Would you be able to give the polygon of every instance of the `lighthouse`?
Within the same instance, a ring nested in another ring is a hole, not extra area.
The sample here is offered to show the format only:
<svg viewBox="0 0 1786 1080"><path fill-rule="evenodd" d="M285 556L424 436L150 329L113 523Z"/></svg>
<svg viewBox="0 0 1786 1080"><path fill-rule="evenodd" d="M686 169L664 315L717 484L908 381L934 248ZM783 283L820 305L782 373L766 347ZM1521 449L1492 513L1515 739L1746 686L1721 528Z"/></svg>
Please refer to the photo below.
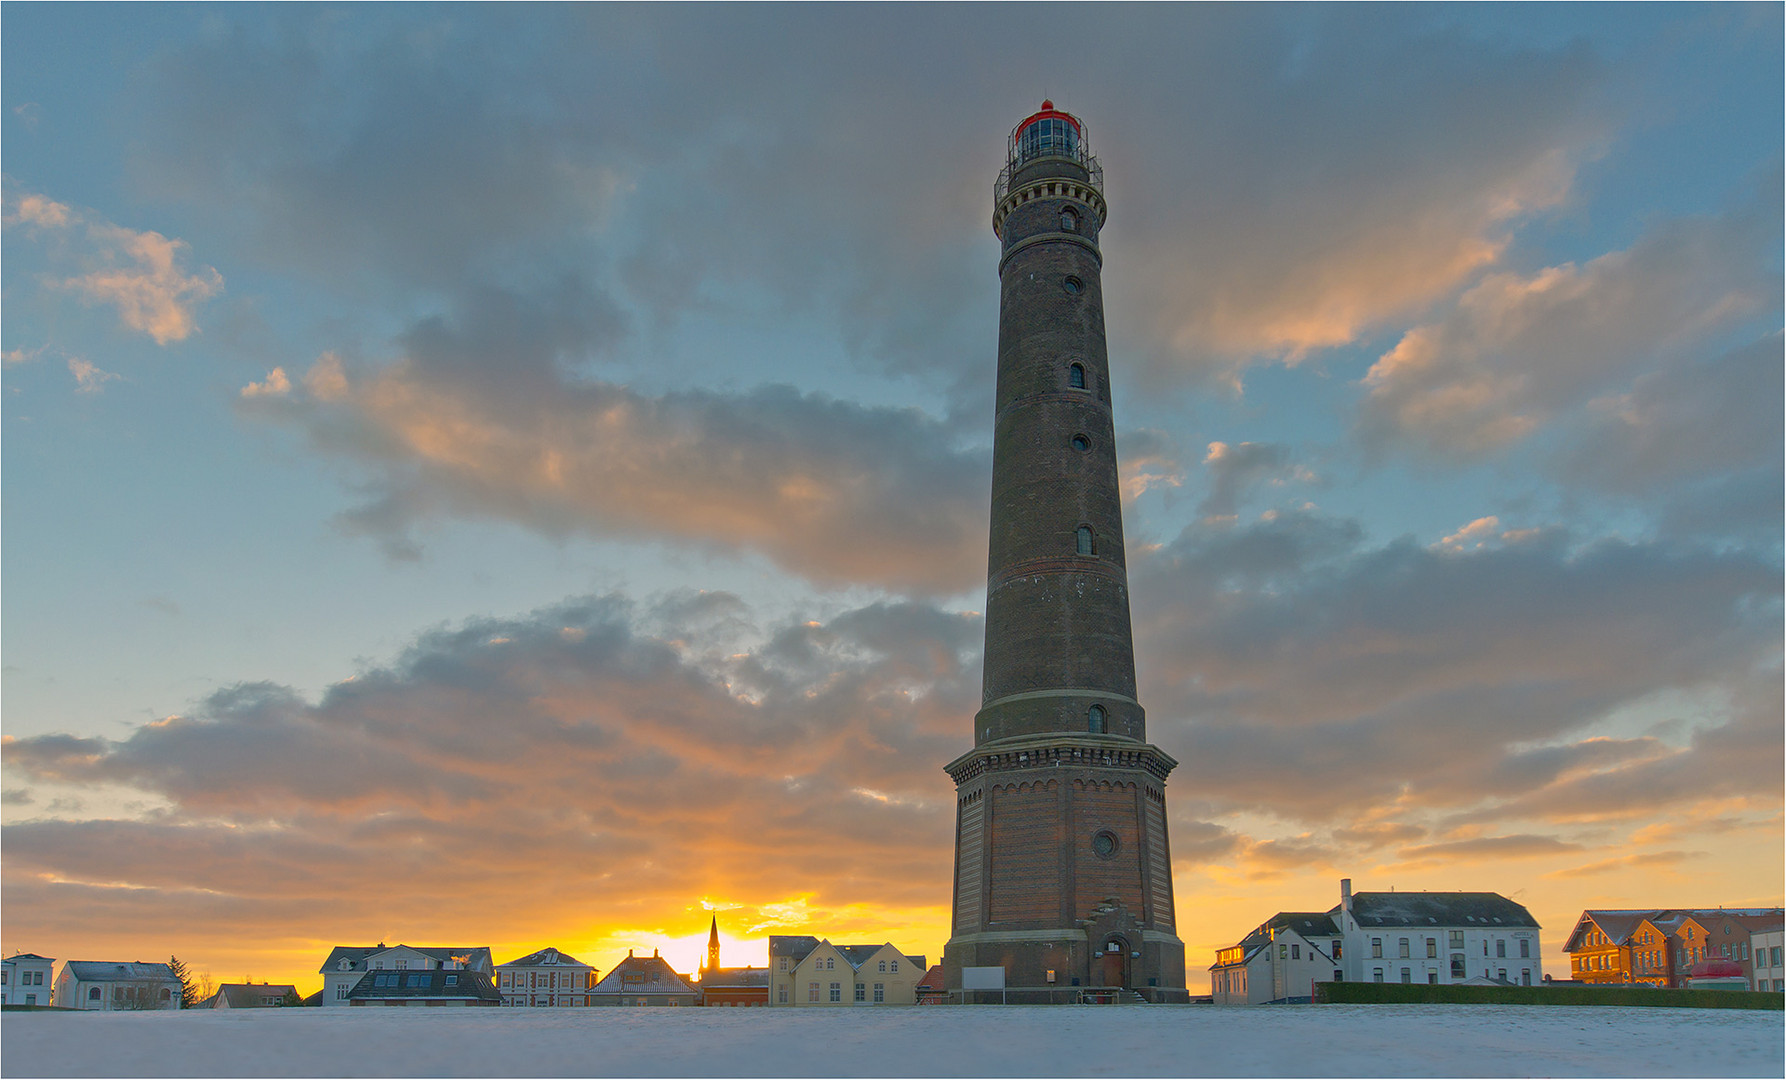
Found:
<svg viewBox="0 0 1786 1080"><path fill-rule="evenodd" d="M1144 711L1137 697L1101 278L1100 232L1108 217L1101 169L1081 120L1048 102L1013 128L994 191L992 226L1001 243L1001 283L982 707L973 719L973 748L945 766L958 791L952 935L943 953L946 985L960 990L963 968L1004 968L1005 1000L1070 1001L1091 995L1185 1001L1184 948L1176 930L1163 788L1175 760L1147 742Z"/></svg>

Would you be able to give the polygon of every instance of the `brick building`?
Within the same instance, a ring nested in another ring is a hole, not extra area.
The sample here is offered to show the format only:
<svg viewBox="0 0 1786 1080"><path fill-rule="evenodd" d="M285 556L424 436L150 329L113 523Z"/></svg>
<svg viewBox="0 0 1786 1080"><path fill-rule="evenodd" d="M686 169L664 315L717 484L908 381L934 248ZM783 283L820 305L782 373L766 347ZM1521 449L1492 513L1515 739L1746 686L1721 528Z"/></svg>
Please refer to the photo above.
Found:
<svg viewBox="0 0 1786 1080"><path fill-rule="evenodd" d="M994 194L993 230L1003 244L982 706L973 721L973 748L945 767L958 788L952 934L942 957L947 991L958 991L965 967L1003 967L1008 1001L1073 999L1056 991L1071 987L1128 987L1156 1001L1186 1001L1183 942L1177 937L1163 784L1177 762L1146 740L1145 713L1137 699L1098 241L1106 216L1101 167L1090 153L1082 121L1048 103L1014 128Z"/></svg>
<svg viewBox="0 0 1786 1080"><path fill-rule="evenodd" d="M1572 978L1588 984L1643 984L1666 988L1686 987L1693 967L1712 960L1730 961L1738 966L1745 980L1754 981L1753 935L1782 924L1782 908L1736 909L1708 909L1585 909L1563 948L1571 957Z"/></svg>
<svg viewBox="0 0 1786 1080"><path fill-rule="evenodd" d="M589 1004L587 996L597 980L598 969L558 949L549 947L496 966L493 974L494 982L502 997L502 1005L510 1007L581 1007Z"/></svg>

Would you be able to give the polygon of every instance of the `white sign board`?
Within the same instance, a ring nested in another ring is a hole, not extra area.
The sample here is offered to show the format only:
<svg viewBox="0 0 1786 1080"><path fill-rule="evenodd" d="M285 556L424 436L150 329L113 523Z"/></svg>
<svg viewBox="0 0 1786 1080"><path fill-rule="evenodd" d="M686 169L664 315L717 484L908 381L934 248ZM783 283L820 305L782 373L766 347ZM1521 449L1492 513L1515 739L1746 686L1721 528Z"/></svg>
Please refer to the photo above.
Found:
<svg viewBox="0 0 1786 1080"><path fill-rule="evenodd" d="M989 966L987 967L963 967L962 972L962 989L967 990L1003 990L1005 986L1005 968L1001 966Z"/></svg>

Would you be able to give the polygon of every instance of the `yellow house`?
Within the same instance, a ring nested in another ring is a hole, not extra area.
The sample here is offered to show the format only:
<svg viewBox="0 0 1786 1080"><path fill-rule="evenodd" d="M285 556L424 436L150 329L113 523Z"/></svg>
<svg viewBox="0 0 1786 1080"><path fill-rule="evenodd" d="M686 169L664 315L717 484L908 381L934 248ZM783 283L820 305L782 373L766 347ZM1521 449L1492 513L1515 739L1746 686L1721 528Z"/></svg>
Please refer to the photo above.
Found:
<svg viewBox="0 0 1786 1080"><path fill-rule="evenodd" d="M806 936L770 936L769 1006L838 1007L916 1004L916 984L924 978L927 968L924 956L908 956L889 943L874 945L834 945L827 940Z"/></svg>

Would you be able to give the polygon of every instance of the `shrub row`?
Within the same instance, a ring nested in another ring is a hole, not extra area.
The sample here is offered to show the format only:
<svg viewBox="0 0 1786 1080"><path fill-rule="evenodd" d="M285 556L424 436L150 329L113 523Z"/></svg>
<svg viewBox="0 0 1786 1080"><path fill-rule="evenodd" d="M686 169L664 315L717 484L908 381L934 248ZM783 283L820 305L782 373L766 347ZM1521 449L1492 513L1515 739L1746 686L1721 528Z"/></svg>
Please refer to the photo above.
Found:
<svg viewBox="0 0 1786 1080"><path fill-rule="evenodd" d="M1637 986L1524 986L1504 987L1360 982L1326 982L1315 985L1315 1003L1378 1004L1424 1003L1576 1005L1752 1009L1782 1011L1786 996L1780 993L1701 989L1659 989Z"/></svg>

